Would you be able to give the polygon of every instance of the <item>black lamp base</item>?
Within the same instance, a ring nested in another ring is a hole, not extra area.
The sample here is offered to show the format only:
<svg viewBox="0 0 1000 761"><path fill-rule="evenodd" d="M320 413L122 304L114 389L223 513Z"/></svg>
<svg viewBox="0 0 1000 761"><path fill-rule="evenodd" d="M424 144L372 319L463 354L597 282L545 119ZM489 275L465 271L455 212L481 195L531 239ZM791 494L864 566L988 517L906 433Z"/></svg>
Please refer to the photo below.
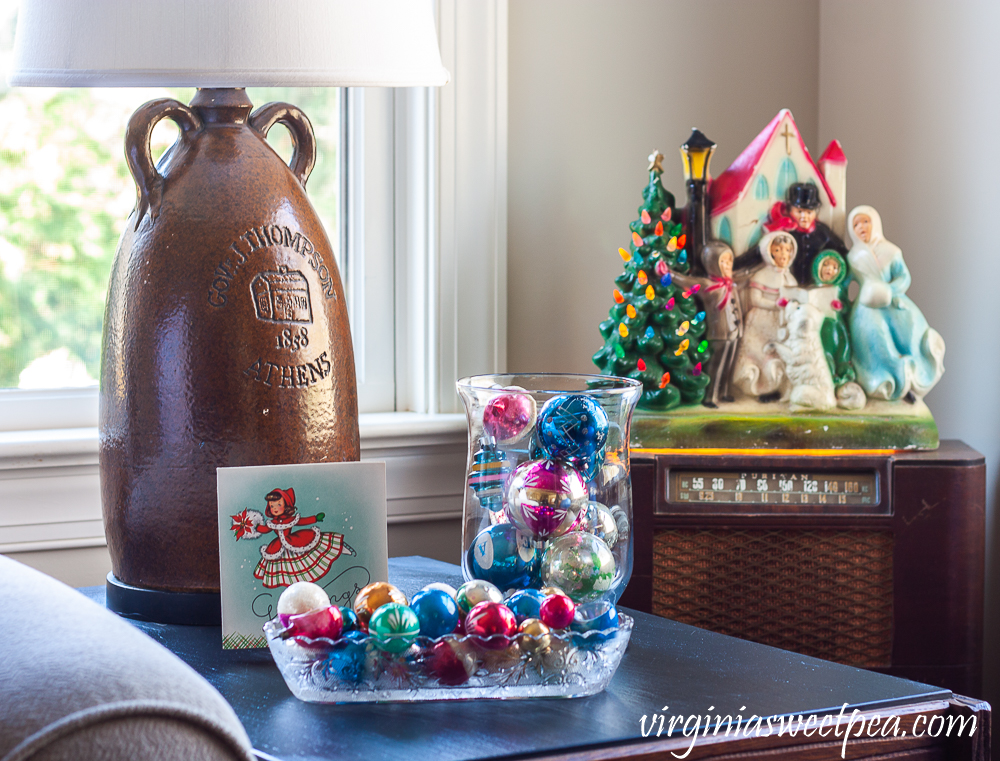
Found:
<svg viewBox="0 0 1000 761"><path fill-rule="evenodd" d="M106 608L125 618L157 623L208 626L221 626L221 598L219 593L188 593L146 589L124 583L108 572L106 584Z"/></svg>

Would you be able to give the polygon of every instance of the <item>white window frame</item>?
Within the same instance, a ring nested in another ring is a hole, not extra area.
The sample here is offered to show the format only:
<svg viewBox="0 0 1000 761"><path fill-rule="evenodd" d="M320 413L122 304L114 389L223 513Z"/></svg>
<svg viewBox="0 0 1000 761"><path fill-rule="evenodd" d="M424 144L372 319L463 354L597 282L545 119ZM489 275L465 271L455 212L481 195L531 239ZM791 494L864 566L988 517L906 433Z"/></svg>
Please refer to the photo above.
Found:
<svg viewBox="0 0 1000 761"><path fill-rule="evenodd" d="M364 382L389 376L394 382L373 384L362 408L391 411L361 413L362 460L386 460L390 523L453 519L461 516L466 448L466 425L453 384L462 375L505 371L506 341L507 0L438 0L439 43L453 82L441 89L370 90L346 95L347 153L353 154L343 189L341 249L359 369ZM97 463L97 391L93 389L0 390L0 488L12 498L0 502L0 553L104 545ZM389 314L395 340L391 352L378 345L376 320ZM392 208L392 226L364 209ZM393 294L378 286L387 271L391 276ZM377 309L376 299L391 298L392 310Z"/></svg>

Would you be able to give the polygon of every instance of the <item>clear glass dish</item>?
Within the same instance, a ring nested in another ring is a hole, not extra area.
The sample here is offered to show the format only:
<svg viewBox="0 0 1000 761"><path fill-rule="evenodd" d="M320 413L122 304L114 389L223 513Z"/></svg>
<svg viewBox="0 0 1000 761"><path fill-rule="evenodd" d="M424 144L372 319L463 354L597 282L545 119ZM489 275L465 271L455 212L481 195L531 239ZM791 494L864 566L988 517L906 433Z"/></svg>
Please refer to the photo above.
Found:
<svg viewBox="0 0 1000 761"><path fill-rule="evenodd" d="M408 649L396 655L379 650L370 636L358 644L326 639L280 639L281 625L276 619L263 626L270 651L290 691L302 701L322 703L407 702L431 700L506 699L548 697L580 697L595 694L607 688L626 649L634 620L620 613L616 630L577 632L569 630L553 631L545 643L529 637L526 643L529 652L515 641L503 648L502 643L477 641L473 636L450 637L475 658L475 667L467 681L458 685L443 684L433 673L431 646L449 638L430 639L421 637ZM489 645L500 645L502 649L492 649Z"/></svg>

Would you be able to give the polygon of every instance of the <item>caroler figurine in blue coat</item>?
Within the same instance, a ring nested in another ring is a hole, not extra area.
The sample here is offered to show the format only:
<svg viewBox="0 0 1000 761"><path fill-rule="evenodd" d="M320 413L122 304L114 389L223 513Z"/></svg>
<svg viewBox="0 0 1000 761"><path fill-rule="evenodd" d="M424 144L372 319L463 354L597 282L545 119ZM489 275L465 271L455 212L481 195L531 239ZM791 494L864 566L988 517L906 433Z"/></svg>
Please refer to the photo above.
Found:
<svg viewBox="0 0 1000 761"><path fill-rule="evenodd" d="M920 310L906 295L911 279L900 248L883 238L881 217L872 206L857 206L848 215L847 228L852 244L848 257L851 275L860 285L860 291L852 306L849 323L854 365L858 380L869 398L915 402L930 391L943 374L944 341L938 332L930 327Z"/></svg>

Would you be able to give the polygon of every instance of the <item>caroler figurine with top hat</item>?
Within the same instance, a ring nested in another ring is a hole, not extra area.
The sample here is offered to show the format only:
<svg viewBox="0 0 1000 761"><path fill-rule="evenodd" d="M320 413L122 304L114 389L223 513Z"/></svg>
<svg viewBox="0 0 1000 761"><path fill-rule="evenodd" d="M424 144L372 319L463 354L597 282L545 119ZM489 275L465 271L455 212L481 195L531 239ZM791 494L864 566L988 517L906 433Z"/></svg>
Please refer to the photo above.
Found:
<svg viewBox="0 0 1000 761"><path fill-rule="evenodd" d="M646 447L754 447L886 449L937 448L938 430L923 398L943 375L944 341L906 294L911 280L901 249L885 239L878 210L865 204L849 211L846 202L846 156L834 139L815 163L788 110L782 110L721 175L711 179L709 164L715 145L697 129L681 148L688 199L686 209L674 208L674 197L662 187L662 154L650 155L649 178L627 248L619 248L625 271L616 279L610 316L599 326L605 343L592 358L602 373L639 379L644 388L633 423L631 444Z"/></svg>

